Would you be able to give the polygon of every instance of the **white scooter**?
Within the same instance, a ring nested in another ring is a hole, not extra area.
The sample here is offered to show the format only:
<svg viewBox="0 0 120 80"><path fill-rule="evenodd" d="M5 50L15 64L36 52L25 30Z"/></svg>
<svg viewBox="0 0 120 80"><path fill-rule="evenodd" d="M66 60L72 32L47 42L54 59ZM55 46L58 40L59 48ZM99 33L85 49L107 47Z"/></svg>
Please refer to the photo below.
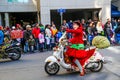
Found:
<svg viewBox="0 0 120 80"><path fill-rule="evenodd" d="M45 61L45 67L44 65L45 71L48 75L55 75L59 72L60 68L60 66L67 70L77 71L76 70L76 68L72 66L74 65L71 63L66 63L65 59L65 55L64 54L66 51L66 46L69 44L67 39L66 36L66 32L65 32L60 39L59 42L58 46L53 49L54 51L53 50L53 55L48 57ZM99 72L103 67L104 58L97 50L96 52L96 47L92 47L94 46L90 47L84 50L87 50L85 51L89 53L92 52L92 54L89 58L89 59L86 60L84 66L83 66L86 70L88 69L93 72Z"/></svg>

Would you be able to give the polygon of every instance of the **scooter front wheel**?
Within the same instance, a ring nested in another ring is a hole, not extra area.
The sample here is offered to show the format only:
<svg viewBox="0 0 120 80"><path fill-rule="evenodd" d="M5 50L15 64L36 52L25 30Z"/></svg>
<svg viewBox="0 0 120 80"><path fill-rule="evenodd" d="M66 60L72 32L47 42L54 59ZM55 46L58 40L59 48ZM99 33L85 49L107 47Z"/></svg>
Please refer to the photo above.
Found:
<svg viewBox="0 0 120 80"><path fill-rule="evenodd" d="M60 66L56 63L52 63L54 64L50 65L50 62L46 62L45 67L45 72L49 75L55 75L59 72L60 68Z"/></svg>
<svg viewBox="0 0 120 80"><path fill-rule="evenodd" d="M99 72L103 67L103 62L100 61L96 63L97 65L97 67L89 69L93 72Z"/></svg>
<svg viewBox="0 0 120 80"><path fill-rule="evenodd" d="M16 50L12 50L8 53L11 54L10 59L14 61L19 60L21 57L21 52Z"/></svg>

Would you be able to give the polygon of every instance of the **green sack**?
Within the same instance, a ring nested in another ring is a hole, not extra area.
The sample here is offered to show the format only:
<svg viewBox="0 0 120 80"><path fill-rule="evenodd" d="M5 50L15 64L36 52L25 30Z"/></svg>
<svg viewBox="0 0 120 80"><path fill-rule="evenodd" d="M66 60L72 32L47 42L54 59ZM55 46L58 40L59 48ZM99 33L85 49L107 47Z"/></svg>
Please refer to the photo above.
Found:
<svg viewBox="0 0 120 80"><path fill-rule="evenodd" d="M102 36L98 36L94 37L92 41L92 45L95 46L100 49L108 48L110 46L110 42L109 41L106 37Z"/></svg>

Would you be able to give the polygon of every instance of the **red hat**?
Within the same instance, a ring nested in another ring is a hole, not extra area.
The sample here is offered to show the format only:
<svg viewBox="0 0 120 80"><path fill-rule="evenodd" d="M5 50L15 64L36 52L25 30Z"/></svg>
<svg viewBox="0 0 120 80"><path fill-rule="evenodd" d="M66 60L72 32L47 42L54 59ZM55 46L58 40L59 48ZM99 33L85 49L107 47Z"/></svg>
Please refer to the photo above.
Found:
<svg viewBox="0 0 120 80"><path fill-rule="evenodd" d="M0 30L4 29L2 28L4 27L0 26Z"/></svg>
<svg viewBox="0 0 120 80"><path fill-rule="evenodd" d="M20 26L20 24L16 24L16 27L19 28Z"/></svg>
<svg viewBox="0 0 120 80"><path fill-rule="evenodd" d="M6 30L10 30L9 26L8 28L7 26Z"/></svg>

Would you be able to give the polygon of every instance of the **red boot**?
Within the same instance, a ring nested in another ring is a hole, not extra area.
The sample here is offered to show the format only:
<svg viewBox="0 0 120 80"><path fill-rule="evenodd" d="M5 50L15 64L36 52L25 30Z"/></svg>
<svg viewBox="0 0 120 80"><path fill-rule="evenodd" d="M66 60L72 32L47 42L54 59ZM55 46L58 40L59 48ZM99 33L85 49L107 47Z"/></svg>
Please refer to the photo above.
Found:
<svg viewBox="0 0 120 80"><path fill-rule="evenodd" d="M80 74L80 76L84 76L85 74L83 70Z"/></svg>
<svg viewBox="0 0 120 80"><path fill-rule="evenodd" d="M84 67L81 73L80 71L80 76L84 76L85 74L85 72Z"/></svg>

